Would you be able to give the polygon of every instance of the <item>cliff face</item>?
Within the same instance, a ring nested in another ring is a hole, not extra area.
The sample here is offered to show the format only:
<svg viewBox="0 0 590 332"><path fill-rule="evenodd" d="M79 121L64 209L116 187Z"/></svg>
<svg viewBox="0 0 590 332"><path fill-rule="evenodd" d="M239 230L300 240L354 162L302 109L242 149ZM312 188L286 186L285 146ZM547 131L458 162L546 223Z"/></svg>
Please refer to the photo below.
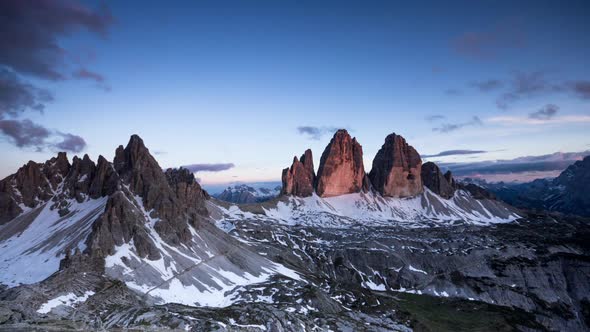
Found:
<svg viewBox="0 0 590 332"><path fill-rule="evenodd" d="M282 187L281 194L298 196L303 197L311 196L314 191L315 174L314 170L312 154L311 150L307 149L300 159L294 158L291 168L285 168L282 173Z"/></svg>
<svg viewBox="0 0 590 332"><path fill-rule="evenodd" d="M44 203L53 197L58 189L59 184L67 177L71 167L65 152L60 152L57 156L52 158L44 163L38 163L31 161L21 167L16 173L11 175L0 181L0 225L11 220L28 208L34 208Z"/></svg>
<svg viewBox="0 0 590 332"><path fill-rule="evenodd" d="M373 188L378 191L381 195L391 197L406 197L415 196L423 192L421 173L422 162L420 156L414 148L406 143L404 138L393 133L387 136L383 145L373 160L373 166L369 175Z"/></svg>
<svg viewBox="0 0 590 332"><path fill-rule="evenodd" d="M316 190L317 194L322 197L329 197L358 192L362 191L365 176L362 147L356 140L356 138L351 138L346 130L338 130L322 154L318 172Z"/></svg>
<svg viewBox="0 0 590 332"><path fill-rule="evenodd" d="M454 194L455 190L454 186L454 182L450 172L448 172L444 175L436 164L432 162L427 162L422 165L421 174L423 184L433 192L444 198L451 198Z"/></svg>

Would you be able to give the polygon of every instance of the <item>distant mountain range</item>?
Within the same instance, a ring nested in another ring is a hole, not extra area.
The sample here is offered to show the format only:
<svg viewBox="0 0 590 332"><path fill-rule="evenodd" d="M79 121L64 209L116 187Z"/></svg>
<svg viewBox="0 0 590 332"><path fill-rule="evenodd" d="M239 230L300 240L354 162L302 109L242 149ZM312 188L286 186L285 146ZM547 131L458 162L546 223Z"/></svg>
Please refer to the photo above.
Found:
<svg viewBox="0 0 590 332"><path fill-rule="evenodd" d="M586 156L582 161L577 161L568 167L557 177L553 179L538 179L531 182L521 183L488 183L485 181L466 178L464 181L474 183L484 188L493 193L500 199L515 207L538 210L543 210L583 216L590 216L590 156Z"/></svg>
<svg viewBox="0 0 590 332"><path fill-rule="evenodd" d="M281 185L271 188L261 187L255 188L246 184L240 184L238 185L230 186L220 193L212 196L218 199L229 202L239 204L257 203L267 201L277 197L281 191Z"/></svg>

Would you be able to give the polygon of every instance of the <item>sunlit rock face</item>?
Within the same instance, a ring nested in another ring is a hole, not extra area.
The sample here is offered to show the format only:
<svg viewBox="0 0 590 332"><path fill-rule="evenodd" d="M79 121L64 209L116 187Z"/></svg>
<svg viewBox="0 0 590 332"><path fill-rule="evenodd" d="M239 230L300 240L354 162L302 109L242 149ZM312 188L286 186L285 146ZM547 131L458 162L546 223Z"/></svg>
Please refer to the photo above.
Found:
<svg viewBox="0 0 590 332"><path fill-rule="evenodd" d="M419 154L412 146L408 145L403 137L392 133L386 137L385 142L375 157L369 177L374 189L378 191L381 195L391 197L406 197L415 196L423 192L421 173L422 162Z"/></svg>
<svg viewBox="0 0 590 332"><path fill-rule="evenodd" d="M342 129L337 131L327 147L324 151L321 157L318 173L316 191L319 196L324 197L329 197L358 192L363 191L363 181L365 174L362 156L363 156L362 147L355 139L350 136L346 130Z"/></svg>
<svg viewBox="0 0 590 332"><path fill-rule="evenodd" d="M307 197L312 195L314 191L315 172L314 171L312 153L310 149L307 149L300 159L295 156L291 168L285 168L282 173L282 187L281 194L292 195L303 197Z"/></svg>

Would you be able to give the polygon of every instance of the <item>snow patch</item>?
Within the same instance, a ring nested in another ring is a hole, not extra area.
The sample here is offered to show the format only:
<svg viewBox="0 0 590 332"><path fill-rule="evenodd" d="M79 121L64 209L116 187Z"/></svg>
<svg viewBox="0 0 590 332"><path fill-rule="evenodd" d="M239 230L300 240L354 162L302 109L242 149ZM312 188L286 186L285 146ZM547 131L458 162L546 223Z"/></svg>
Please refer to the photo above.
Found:
<svg viewBox="0 0 590 332"><path fill-rule="evenodd" d="M415 268L411 265L409 265L409 270L415 272L422 273L426 275L428 275L428 273L426 271Z"/></svg>
<svg viewBox="0 0 590 332"><path fill-rule="evenodd" d="M41 314L47 314L53 309L61 305L71 307L77 303L82 303L86 301L89 297L95 294L93 291L86 291L82 296L78 296L73 293L71 293L54 298L41 305L37 312Z"/></svg>

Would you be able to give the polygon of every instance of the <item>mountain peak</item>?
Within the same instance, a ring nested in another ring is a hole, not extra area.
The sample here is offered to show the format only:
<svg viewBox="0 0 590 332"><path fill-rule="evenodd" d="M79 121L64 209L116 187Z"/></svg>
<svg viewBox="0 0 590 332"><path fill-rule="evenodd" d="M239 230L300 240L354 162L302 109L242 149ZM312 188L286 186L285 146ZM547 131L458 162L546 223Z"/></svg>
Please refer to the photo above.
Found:
<svg viewBox="0 0 590 332"><path fill-rule="evenodd" d="M335 134L321 156L317 177L317 185L316 190L319 196L325 197L341 195L350 193L359 192L363 189L363 181L365 174L362 156L362 147L356 140L351 138L346 129L340 129Z"/></svg>
<svg viewBox="0 0 590 332"><path fill-rule="evenodd" d="M116 149L114 163L115 169L120 173L139 167L145 167L154 168L156 167L161 170L157 162L150 153L148 148L145 145L143 141L138 135L135 134L130 137L128 144L125 148L121 145Z"/></svg>
<svg viewBox="0 0 590 332"><path fill-rule="evenodd" d="M134 135L131 135L129 141L127 145L127 147L133 146L137 146L139 148L145 148L144 142L140 136L136 134L132 134Z"/></svg>
<svg viewBox="0 0 590 332"><path fill-rule="evenodd" d="M414 196L423 192L421 173L422 162L420 156L414 148L408 144L402 136L392 133L387 136L383 145L374 158L372 168L369 177L374 188L384 196L397 197L405 197Z"/></svg>

